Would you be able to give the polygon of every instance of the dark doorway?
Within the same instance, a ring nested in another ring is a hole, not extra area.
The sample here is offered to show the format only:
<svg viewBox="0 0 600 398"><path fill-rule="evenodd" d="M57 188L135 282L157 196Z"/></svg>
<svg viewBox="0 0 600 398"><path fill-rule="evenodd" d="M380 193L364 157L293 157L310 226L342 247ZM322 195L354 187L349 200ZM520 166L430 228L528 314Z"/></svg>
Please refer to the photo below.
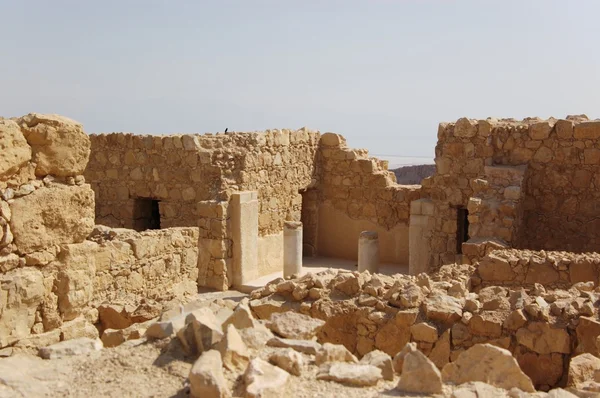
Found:
<svg viewBox="0 0 600 398"><path fill-rule="evenodd" d="M468 230L469 232L468 210L464 208L457 208L457 234L456 238L457 242L457 253L462 255L462 244L469 240L469 235Z"/></svg>
<svg viewBox="0 0 600 398"><path fill-rule="evenodd" d="M154 199L144 198L134 198L133 221L134 225L133 228L137 231L142 231L152 229L160 229L160 222L159 201Z"/></svg>

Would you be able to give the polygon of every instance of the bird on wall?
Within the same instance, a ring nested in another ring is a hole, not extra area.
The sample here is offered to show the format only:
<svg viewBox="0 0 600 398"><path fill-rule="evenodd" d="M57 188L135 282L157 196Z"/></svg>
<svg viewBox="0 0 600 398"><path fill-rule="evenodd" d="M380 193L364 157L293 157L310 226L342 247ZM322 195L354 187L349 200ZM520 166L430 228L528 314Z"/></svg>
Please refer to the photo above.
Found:
<svg viewBox="0 0 600 398"><path fill-rule="evenodd" d="M226 128L224 132L227 133L228 132L228 128Z"/></svg>

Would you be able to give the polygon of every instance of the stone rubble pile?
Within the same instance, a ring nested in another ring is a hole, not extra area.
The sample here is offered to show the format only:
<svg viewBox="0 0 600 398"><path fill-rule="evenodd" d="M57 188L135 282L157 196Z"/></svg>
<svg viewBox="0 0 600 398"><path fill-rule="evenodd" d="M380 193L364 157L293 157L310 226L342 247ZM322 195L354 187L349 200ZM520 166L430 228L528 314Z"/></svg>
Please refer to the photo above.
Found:
<svg viewBox="0 0 600 398"><path fill-rule="evenodd" d="M443 354L432 355L431 346L438 344L440 337L433 338L433 331L439 324L415 321L408 329L411 336L397 352L391 355L381 350L374 350L364 354L360 360L346 346L326 341L328 322L295 311L291 308L281 311L282 306L273 306L267 319L257 319L251 309L263 299L217 300L189 305L184 312L172 311L162 314L161 318L146 330L146 339L166 338L182 345L188 354L197 358L189 374L190 393L194 397L272 397L292 394L293 378L308 378L318 382L331 382L359 388L375 388L382 392L396 389L399 393L446 397L481 396L508 397L590 397L600 391L600 371L597 367L600 359L590 354L575 355L568 370L567 390L555 387L549 394L535 391L533 380L526 374L510 351L495 344L475 342L455 355L451 361L451 342L446 343L446 361L439 361ZM310 279L325 287L335 280L348 282L348 274L366 279L385 278L380 275L326 272L291 281L295 283L306 282ZM430 280L422 276L417 279L420 287L425 287L428 280L431 291L439 295L437 284L445 282ZM449 311L447 306L436 309L438 315ZM263 295L261 291L254 291L254 296ZM452 317L441 317L445 323ZM447 299L443 298L438 303L444 303Z"/></svg>
<svg viewBox="0 0 600 398"><path fill-rule="evenodd" d="M433 275L421 274L415 277L404 275L387 276L376 274L331 270L290 280L277 279L252 293L249 306L259 319L268 320L273 316L292 311L322 320L324 324L317 334L318 342L340 344L360 358L378 349L393 358L410 342L441 371L449 364L455 364L463 353L478 345L489 345L497 347L510 354L535 388L546 391L566 383L568 365L573 357L585 353L599 356L600 321L598 317L600 290L593 282L578 282L565 289L547 289L538 282L528 287L483 285L473 265L446 265Z"/></svg>

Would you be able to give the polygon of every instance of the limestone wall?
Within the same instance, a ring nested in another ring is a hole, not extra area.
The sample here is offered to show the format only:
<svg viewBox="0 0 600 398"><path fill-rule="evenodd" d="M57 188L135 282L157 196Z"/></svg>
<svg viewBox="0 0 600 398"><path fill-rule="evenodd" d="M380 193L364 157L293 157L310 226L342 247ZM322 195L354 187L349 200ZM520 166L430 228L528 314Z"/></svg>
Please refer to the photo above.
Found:
<svg viewBox="0 0 600 398"><path fill-rule="evenodd" d="M96 270L94 276L92 305L97 306L105 302L111 303L120 302L132 303L144 298L165 302L176 298L180 299L188 295L195 295L197 291L198 270L197 266L198 248L198 227L183 227L141 232L125 229L112 229L98 225L90 236L90 240L98 244L89 253L95 258Z"/></svg>
<svg viewBox="0 0 600 398"><path fill-rule="evenodd" d="M408 227L410 215L410 202L420 198L420 185L398 185L393 172L387 170L387 162L374 158L370 158L366 150L355 150L347 147L345 139L340 135L328 133L322 136L319 153L322 163L322 175L319 186L320 196L318 216L317 253L328 256L351 259L357 259L358 237L361 231L368 230L378 231L380 241L381 261L387 263L408 264Z"/></svg>
<svg viewBox="0 0 600 398"><path fill-rule="evenodd" d="M470 120L463 118L454 123L443 123L439 126L436 150L436 175L423 181L423 196L429 198L434 205L434 222L425 239L430 242L431 249L429 265L435 267L456 261L457 247L458 212L461 207L470 211L469 220L475 228L469 230L477 238L499 238L515 247L543 250L597 251L599 247L600 231L595 225L598 214L595 204L600 191L595 177L600 171L597 156L600 152L600 122L577 116L561 120L526 119L522 121L511 119ZM498 175L498 170L505 170L503 183L489 173ZM524 177L510 180L509 175L517 176L521 173Z"/></svg>
<svg viewBox="0 0 600 398"><path fill-rule="evenodd" d="M319 133L301 129L296 131L276 130L262 132L194 135L147 136L119 133L91 135L92 155L86 173L96 193L96 222L107 226L132 228L136 226L135 198L159 199L160 227L187 226L197 226L198 215L195 203L208 200L227 200L234 191L258 190L260 202L259 232L261 236L281 232L284 220L299 220L301 208L300 189L308 187L315 178L315 157Z"/></svg>

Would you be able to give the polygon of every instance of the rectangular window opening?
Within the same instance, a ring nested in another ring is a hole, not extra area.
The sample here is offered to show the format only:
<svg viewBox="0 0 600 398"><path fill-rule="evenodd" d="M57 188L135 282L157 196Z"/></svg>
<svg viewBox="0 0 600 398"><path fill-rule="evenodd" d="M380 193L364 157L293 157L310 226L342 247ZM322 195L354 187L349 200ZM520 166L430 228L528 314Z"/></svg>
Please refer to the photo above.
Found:
<svg viewBox="0 0 600 398"><path fill-rule="evenodd" d="M139 231L157 229L161 228L160 220L159 201L151 198L136 198L134 201L133 218L134 230Z"/></svg>
<svg viewBox="0 0 600 398"><path fill-rule="evenodd" d="M468 210L464 208L457 208L457 234L456 238L457 244L457 253L462 255L462 244L469 240L469 231Z"/></svg>

